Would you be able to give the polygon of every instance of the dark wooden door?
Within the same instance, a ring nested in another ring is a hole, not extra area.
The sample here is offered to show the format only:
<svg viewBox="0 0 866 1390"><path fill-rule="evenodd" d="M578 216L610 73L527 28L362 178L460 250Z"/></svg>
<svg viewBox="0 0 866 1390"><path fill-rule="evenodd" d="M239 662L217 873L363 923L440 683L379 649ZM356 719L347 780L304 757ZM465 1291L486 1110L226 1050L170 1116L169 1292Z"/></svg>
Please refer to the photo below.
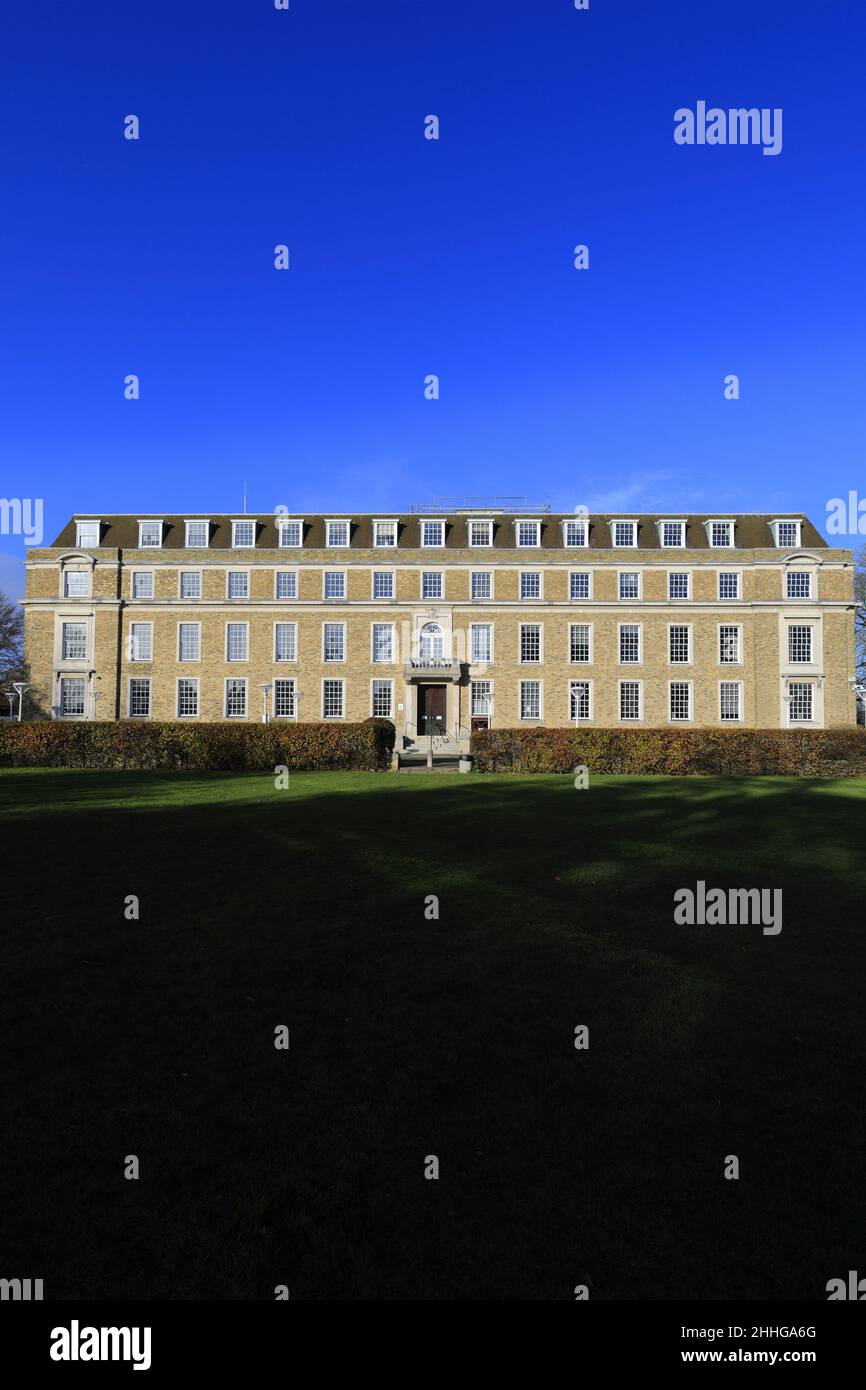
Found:
<svg viewBox="0 0 866 1390"><path fill-rule="evenodd" d="M420 734L444 734L446 730L446 687L441 685L420 685L418 689L418 730Z"/></svg>

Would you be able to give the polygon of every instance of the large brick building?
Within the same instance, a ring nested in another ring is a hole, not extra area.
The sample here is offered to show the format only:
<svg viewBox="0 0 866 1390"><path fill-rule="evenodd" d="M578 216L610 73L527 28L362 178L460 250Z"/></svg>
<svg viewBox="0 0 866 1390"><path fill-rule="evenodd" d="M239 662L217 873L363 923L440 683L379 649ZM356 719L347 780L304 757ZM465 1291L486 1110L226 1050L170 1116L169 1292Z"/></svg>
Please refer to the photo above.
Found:
<svg viewBox="0 0 866 1390"><path fill-rule="evenodd" d="M466 745L471 727L571 723L765 727L854 725L856 704L849 686L855 644L852 552L829 547L806 517L794 515L554 515L547 508L494 504L420 508L407 515L240 516L76 516L49 547L29 552L26 600L26 647L32 683L29 714L61 719L254 720L263 718L360 720L377 713L394 719L402 747L435 729L441 746Z"/></svg>

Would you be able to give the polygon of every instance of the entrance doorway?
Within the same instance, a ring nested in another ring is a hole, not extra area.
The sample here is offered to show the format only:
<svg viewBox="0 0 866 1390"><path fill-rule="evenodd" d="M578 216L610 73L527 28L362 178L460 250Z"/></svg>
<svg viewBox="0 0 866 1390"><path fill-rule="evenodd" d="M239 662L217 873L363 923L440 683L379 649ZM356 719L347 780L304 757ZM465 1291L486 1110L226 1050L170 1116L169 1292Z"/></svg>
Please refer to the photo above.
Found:
<svg viewBox="0 0 866 1390"><path fill-rule="evenodd" d="M419 684L417 694L418 709L417 726L419 735L446 734L446 686Z"/></svg>

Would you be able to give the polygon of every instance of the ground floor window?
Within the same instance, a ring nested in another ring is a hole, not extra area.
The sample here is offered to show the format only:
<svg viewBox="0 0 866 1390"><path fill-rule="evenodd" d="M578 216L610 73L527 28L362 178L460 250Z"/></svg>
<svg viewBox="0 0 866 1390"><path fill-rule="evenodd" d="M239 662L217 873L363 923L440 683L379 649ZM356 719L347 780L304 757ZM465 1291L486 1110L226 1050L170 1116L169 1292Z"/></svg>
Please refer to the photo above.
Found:
<svg viewBox="0 0 866 1390"><path fill-rule="evenodd" d="M689 682L676 681L670 683L669 708L670 720L675 721L683 721L691 719L691 686Z"/></svg>
<svg viewBox="0 0 866 1390"><path fill-rule="evenodd" d="M792 682L789 687L789 716L790 722L810 722L813 718L813 684L806 682Z"/></svg>
<svg viewBox="0 0 866 1390"><path fill-rule="evenodd" d="M541 719L541 682L534 680L525 680L520 682L520 718L524 720Z"/></svg>
<svg viewBox="0 0 866 1390"><path fill-rule="evenodd" d="M177 684L177 713L179 717L193 717L199 714L198 688L198 678L179 678Z"/></svg>
<svg viewBox="0 0 866 1390"><path fill-rule="evenodd" d="M340 679L326 679L323 683L323 700L322 710L324 719L342 718L344 713L344 682Z"/></svg>
<svg viewBox="0 0 866 1390"><path fill-rule="evenodd" d="M132 678L129 684L129 707L128 711L130 717L150 717L150 687L151 683L149 678Z"/></svg>
<svg viewBox="0 0 866 1390"><path fill-rule="evenodd" d="M372 715L376 717L391 718L393 709L392 681L383 679L374 679L372 683Z"/></svg>
<svg viewBox="0 0 866 1390"><path fill-rule="evenodd" d="M84 715L85 707L85 678L63 678L60 683L60 712L62 717L79 717Z"/></svg>
<svg viewBox="0 0 866 1390"><path fill-rule="evenodd" d="M225 707L226 717L245 718L247 713L247 683L245 678L231 678L226 681L226 690Z"/></svg>
<svg viewBox="0 0 866 1390"><path fill-rule="evenodd" d="M730 721L738 721L741 717L741 688L739 682L730 682L726 681L720 683L720 719L725 722Z"/></svg>
<svg viewBox="0 0 866 1390"><path fill-rule="evenodd" d="M641 716L641 683L637 681L622 681L620 685L620 720L624 721L639 720Z"/></svg>
<svg viewBox="0 0 866 1390"><path fill-rule="evenodd" d="M274 683L274 714L276 718L294 718L296 714L296 702L295 681L291 679L276 679Z"/></svg>
<svg viewBox="0 0 866 1390"><path fill-rule="evenodd" d="M569 687L569 717L572 722L578 719L589 719L591 715L591 685L589 681L571 681Z"/></svg>

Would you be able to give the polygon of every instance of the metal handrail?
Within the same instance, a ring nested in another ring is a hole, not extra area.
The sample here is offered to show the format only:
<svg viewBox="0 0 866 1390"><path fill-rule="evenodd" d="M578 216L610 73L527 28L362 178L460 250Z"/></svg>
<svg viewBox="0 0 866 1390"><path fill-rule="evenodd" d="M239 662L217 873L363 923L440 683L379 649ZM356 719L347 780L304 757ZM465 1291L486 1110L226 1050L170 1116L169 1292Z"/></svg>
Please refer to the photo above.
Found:
<svg viewBox="0 0 866 1390"><path fill-rule="evenodd" d="M525 497L515 496L505 496L479 497L465 496L463 497L435 497L431 503L414 504L410 508L410 514L415 515L435 514L444 515L451 513L474 512L495 512L511 514L550 514L550 504L531 504Z"/></svg>

